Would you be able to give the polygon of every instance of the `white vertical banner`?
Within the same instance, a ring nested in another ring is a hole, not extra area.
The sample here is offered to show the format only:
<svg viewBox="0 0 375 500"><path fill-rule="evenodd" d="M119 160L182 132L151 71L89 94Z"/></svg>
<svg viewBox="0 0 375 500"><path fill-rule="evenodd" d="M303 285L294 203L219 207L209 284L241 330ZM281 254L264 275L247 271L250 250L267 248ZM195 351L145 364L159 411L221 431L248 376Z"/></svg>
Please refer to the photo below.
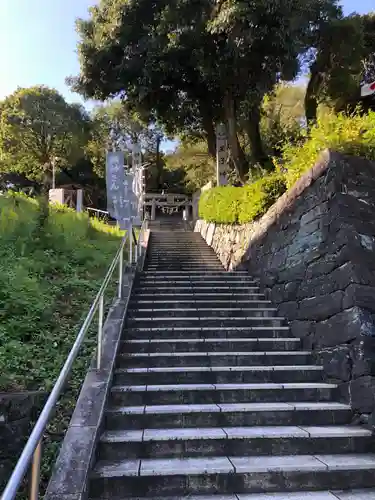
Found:
<svg viewBox="0 0 375 500"><path fill-rule="evenodd" d="M122 217L122 209L124 193L123 194L124 184L124 156L123 152L119 151L117 152L107 152L106 159L106 177L107 199L107 209L111 216L119 222Z"/></svg>
<svg viewBox="0 0 375 500"><path fill-rule="evenodd" d="M141 217L143 206L143 199L144 195L143 188L143 169L141 168L142 158L141 147L139 143L134 143L132 149L132 163L133 167L134 183L133 190L138 200L138 205L137 209L138 211L138 215Z"/></svg>
<svg viewBox="0 0 375 500"><path fill-rule="evenodd" d="M121 229L126 229L130 230L131 226L132 218L137 216L137 199L133 191L133 182L134 178L133 174L125 173L124 164L124 152L108 152L106 160L106 173L107 195L107 204L110 215L118 221Z"/></svg>
<svg viewBox="0 0 375 500"><path fill-rule="evenodd" d="M217 186L224 185L228 184L227 175L227 139L226 128L224 124L218 124L216 128L216 139L217 161Z"/></svg>

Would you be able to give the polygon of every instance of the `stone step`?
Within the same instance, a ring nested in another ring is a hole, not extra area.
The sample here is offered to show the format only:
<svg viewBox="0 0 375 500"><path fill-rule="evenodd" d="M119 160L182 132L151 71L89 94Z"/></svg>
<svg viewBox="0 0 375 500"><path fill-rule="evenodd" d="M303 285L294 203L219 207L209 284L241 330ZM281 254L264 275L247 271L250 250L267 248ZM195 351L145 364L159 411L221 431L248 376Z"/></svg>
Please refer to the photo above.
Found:
<svg viewBox="0 0 375 500"><path fill-rule="evenodd" d="M145 385L149 384L198 383L222 384L231 383L250 383L261 382L272 383L295 382L318 382L322 381L323 367L310 365L302 366L255 366L251 367L247 366L229 367L183 367L161 368L126 368L116 370L114 374L114 384L119 385L129 385L138 384Z"/></svg>
<svg viewBox="0 0 375 500"><path fill-rule="evenodd" d="M164 277L159 279L152 278L141 278L137 281L139 285L153 287L169 285L187 286L191 286L193 285L211 287L211 286L224 285L229 286L246 284L248 286L259 286L259 283L250 277L236 277L230 278L226 276L211 278L204 278L185 277L181 276L179 279L175 277L169 278Z"/></svg>
<svg viewBox="0 0 375 500"><path fill-rule="evenodd" d="M221 266L220 262L217 258L209 257L203 257L185 258L181 255L178 260L170 257L166 257L165 259L152 259L147 262L147 268L153 267L157 267L162 269L165 267L175 266L179 266L183 265L184 267L189 266L193 266L193 262L195 267L202 266L202 265L210 267L211 266Z"/></svg>
<svg viewBox="0 0 375 500"><path fill-rule="evenodd" d="M184 250L186 249L179 249L175 252L171 252L167 250L161 249L156 250L148 254L146 261L147 265L151 262L159 261L160 259L164 260L168 260L168 264L177 264L183 261L191 264L193 268L195 265L202 266L203 262L202 259L215 261L220 262L217 256L214 252L201 251L197 253L189 253Z"/></svg>
<svg viewBox="0 0 375 500"><path fill-rule="evenodd" d="M160 367L158 368L183 366L187 367L198 366L205 367L238 366L245 365L249 366L262 365L302 365L313 364L313 358L310 351L283 351L231 351L227 352L223 351L219 352L212 351L208 352L197 352L181 351L177 352L135 353L120 353L117 358L117 367L135 368Z"/></svg>
<svg viewBox="0 0 375 500"><path fill-rule="evenodd" d="M224 308L228 309L255 308L270 308L272 304L271 301L259 299L260 300L243 299L235 300L231 298L228 300L219 299L210 301L205 299L194 299L193 295L191 299L171 300L146 300L143 295L138 295L131 298L129 305L130 309L156 309L160 308L171 309L183 309L187 308L189 309L194 308L201 309L220 309Z"/></svg>
<svg viewBox="0 0 375 500"><path fill-rule="evenodd" d="M173 337L177 339L202 338L236 338L240 337L253 338L289 338L291 335L289 326L285 326L275 327L271 326L219 327L164 327L162 328L149 326L140 328L127 328L124 335L126 339L164 339Z"/></svg>
<svg viewBox="0 0 375 500"><path fill-rule="evenodd" d="M211 272L207 271L203 272L197 271L189 272L191 271L182 271L181 274L171 271L158 271L152 272L145 270L140 273L141 276L179 276L184 275L184 276L188 275L197 276L223 276L221 275L230 276L249 276L248 271L227 271L223 269L221 272Z"/></svg>
<svg viewBox="0 0 375 500"><path fill-rule="evenodd" d="M191 259L185 259L182 257L180 257L179 261L171 264L171 259L160 260L156 261L151 261L147 263L147 268L153 268L163 269L178 266L178 269L182 267L186 269L193 267L197 269L204 265L206 269L211 268L214 270L222 269L221 263L217 260L200 258L194 259L197 265L192 265ZM224 275L223 278L219 278L224 280Z"/></svg>
<svg viewBox="0 0 375 500"><path fill-rule="evenodd" d="M254 338L233 338L229 339L213 338L181 339L172 338L170 339L135 339L122 342L120 352L125 353L172 352L209 352L213 351L217 352L226 351L224 352L237 351L248 351L293 350L301 347L301 340L297 338L291 337L289 338L268 339Z"/></svg>
<svg viewBox="0 0 375 500"><path fill-rule="evenodd" d="M131 495L140 497L178 495L187 496L201 493L218 495L232 491L238 494L251 493L275 492L323 490L330 490L364 488L375 488L375 454L338 454L336 455L311 455L256 457L213 457L174 459L142 459L98 462L92 475L91 490L97 497L102 495L108 498Z"/></svg>
<svg viewBox="0 0 375 500"><path fill-rule="evenodd" d="M180 327L189 327L202 324L207 327L233 327L266 326L279 327L284 325L285 321L284 317L270 316L269 317L249 316L244 317L238 316L229 317L215 316L203 316L179 317L168 316L160 317L128 317L126 323L129 328L154 327L161 328L168 327L172 327L176 328Z"/></svg>
<svg viewBox="0 0 375 500"><path fill-rule="evenodd" d="M147 256L148 260L163 256L170 255L175 261L181 256L185 258L191 258L191 260L198 260L200 256L207 256L217 258L217 256L213 250L207 247L199 247L194 249L190 248L186 248L190 245L184 242L173 247L169 245L159 245L151 247L150 248Z"/></svg>
<svg viewBox="0 0 375 500"><path fill-rule="evenodd" d="M163 285L147 286L141 283L136 283L134 287L136 291L142 291L150 293L153 289L158 292L169 291L174 291L178 292L182 291L203 292L211 291L213 289L220 293L229 291L233 293L240 291L244 294L253 293L260 293L260 288L255 284L252 285L247 283L246 284L240 283L231 284L224 281L216 284L212 284L205 282L199 282L196 284L189 282L176 284L170 283L164 283Z"/></svg>
<svg viewBox="0 0 375 500"><path fill-rule="evenodd" d="M183 428L128 430L107 431L101 435L98 453L99 460L106 460L113 461L126 459L147 458L168 458L230 456L258 456L320 454L336 453L372 453L374 447L371 439L372 431L355 426L308 426L304 427L292 426L257 426L255 427L227 427Z"/></svg>
<svg viewBox="0 0 375 500"><path fill-rule="evenodd" d="M156 385L140 385L112 386L111 391L111 397L112 405L117 406L126 404L130 406L164 404L177 404L182 403L187 404L255 402L322 401L330 401L337 386L333 384L313 382L309 383L285 383L279 384L275 383L231 384L188 384Z"/></svg>
<svg viewBox="0 0 375 500"><path fill-rule="evenodd" d="M356 490L342 491L334 490L331 492L326 491L324 492L297 492L286 494L265 494L235 495L236 498L226 500L300 500L371 500L375 500L375 489L363 489L361 490ZM188 500L197 500L192 497ZM214 498L211 500L215 500L215 496ZM209 500L207 497L205 500Z"/></svg>
<svg viewBox="0 0 375 500"><path fill-rule="evenodd" d="M262 426L275 425L344 425L350 423L352 418L352 412L349 405L335 402L275 402L271 403L226 403L193 405L189 404L163 405L119 406L106 409L105 425L107 429L126 429L204 427L231 426L244 427L258 425Z"/></svg>
<svg viewBox="0 0 375 500"><path fill-rule="evenodd" d="M192 238L188 235L180 234L178 238L162 239L157 240L151 239L149 249L154 250L161 248L164 248L172 250L180 246L182 250L189 251L193 251L199 249L207 251L213 251L204 241L197 239L192 240Z"/></svg>
<svg viewBox="0 0 375 500"><path fill-rule="evenodd" d="M150 266L147 262L146 265L146 270L150 271L163 270L163 272L170 271L190 271L188 272L198 271L196 272L219 270L224 269L222 265L219 261L216 263L201 264L201 265L197 264L193 264L190 262L184 262L182 258L180 262L181 263L169 264L170 265L164 264L161 266L155 264Z"/></svg>
<svg viewBox="0 0 375 500"><path fill-rule="evenodd" d="M214 250L203 242L196 241L192 242L187 238L183 238L172 242L170 241L150 242L149 248L151 257L155 252L159 252L163 250L167 252L175 252L179 248L183 253L187 254L201 251L202 252L210 253L214 254Z"/></svg>
<svg viewBox="0 0 375 500"><path fill-rule="evenodd" d="M175 252L176 253L165 251L159 251L148 256L146 262L148 264L157 262L162 261L172 265L177 265L181 262L185 262L189 264L193 267L197 266L202 267L202 265L211 262L220 262L216 254L209 252L201 252L194 254L189 254L182 249Z"/></svg>
<svg viewBox="0 0 375 500"><path fill-rule="evenodd" d="M151 271L163 269L164 270L168 270L172 271L177 272L185 271L191 269L190 265L188 264L181 263L181 265L172 266L168 266L168 267L164 265L162 266L156 266L152 267L146 266L146 269L151 270ZM203 269L220 270L224 268L219 264L215 264L211 265L207 265L203 267L205 268ZM198 271L200 268L195 267L194 269Z"/></svg>
<svg viewBox="0 0 375 500"><path fill-rule="evenodd" d="M143 318L154 318L163 319L167 317L177 319L199 317L219 318L226 320L236 317L240 318L255 317L277 317L277 308L266 307L248 308L243 307L231 308L227 307L211 308L194 307L190 308L185 307L179 308L160 307L158 308L131 308L127 310L127 319L134 318L140 319Z"/></svg>
<svg viewBox="0 0 375 500"><path fill-rule="evenodd" d="M153 234L150 240L150 246L153 248L157 248L161 246L166 246L173 249L174 245L184 244L189 243L191 249L198 248L210 248L202 238L196 237L191 234L187 232L185 233L181 233L175 234L174 233L172 237L168 237L168 234L164 233L159 235ZM160 236L156 239L154 239L154 236Z"/></svg>
<svg viewBox="0 0 375 500"><path fill-rule="evenodd" d="M154 234L150 240L150 248L153 249L157 248L164 247L172 249L177 245L185 245L184 249L191 249L200 248L212 250L209 247L202 238L196 238L192 237L191 233L180 233L169 238L165 235L161 238L154 239ZM193 244L189 246L191 247L186 247L186 243Z"/></svg>
<svg viewBox="0 0 375 500"><path fill-rule="evenodd" d="M171 291L163 293L164 302L168 303L174 300L178 301L183 300L206 300L215 302L215 297L220 300L227 301L247 300L247 299L255 301L265 300L264 294L260 293L245 293L241 290L237 290L236 292L231 292L230 290L223 292L213 293L212 291L198 292L191 290L183 292L175 293ZM134 287L131 298L131 301L136 301L140 299L151 299L160 298L160 295L156 289L149 290L145 288L138 290Z"/></svg>
<svg viewBox="0 0 375 500"><path fill-rule="evenodd" d="M209 495L189 496L188 500L375 500L375 489L369 488L368 489L341 491L336 490L328 491L303 492L275 493L240 494L222 495ZM175 497L166 496L162 497L150 497L146 498L139 497L135 500L187 500L187 496ZM116 500L123 500L118 498Z"/></svg>
<svg viewBox="0 0 375 500"><path fill-rule="evenodd" d="M158 246L150 249L147 258L147 262L161 258L170 257L171 261L173 260L177 260L181 257L185 259L189 259L192 261L199 261L200 258L204 257L213 259L218 258L214 251L208 248L200 248L192 249L186 248L188 244L184 243L180 245L176 245L176 247L172 248L168 246Z"/></svg>

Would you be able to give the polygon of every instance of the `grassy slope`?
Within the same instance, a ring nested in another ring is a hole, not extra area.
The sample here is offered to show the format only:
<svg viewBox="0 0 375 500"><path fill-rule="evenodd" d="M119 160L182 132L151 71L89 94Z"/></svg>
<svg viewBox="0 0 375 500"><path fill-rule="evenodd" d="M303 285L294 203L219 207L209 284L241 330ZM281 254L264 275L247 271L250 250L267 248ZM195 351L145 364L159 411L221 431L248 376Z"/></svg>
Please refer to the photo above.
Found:
<svg viewBox="0 0 375 500"><path fill-rule="evenodd" d="M88 216L60 207L52 208L47 226L42 232L37 230L38 204L33 200L11 194L0 197L0 391L39 390L50 390L63 364L81 325L97 292L120 242L121 234L117 229L96 221L89 221ZM46 436L47 446L44 458L44 472L48 470L71 415L74 404L94 348L97 328L96 322L88 335L75 366L68 386L58 408L57 416L50 425ZM107 304L113 296L114 285L107 295Z"/></svg>

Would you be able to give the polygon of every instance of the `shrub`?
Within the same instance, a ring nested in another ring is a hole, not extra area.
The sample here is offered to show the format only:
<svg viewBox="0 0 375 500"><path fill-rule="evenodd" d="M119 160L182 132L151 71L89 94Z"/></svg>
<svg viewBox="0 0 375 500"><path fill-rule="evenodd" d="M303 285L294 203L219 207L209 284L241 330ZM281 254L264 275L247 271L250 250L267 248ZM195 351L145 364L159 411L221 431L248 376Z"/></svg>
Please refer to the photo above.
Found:
<svg viewBox="0 0 375 500"><path fill-rule="evenodd" d="M234 224L238 221L239 206L242 196L243 188L228 186L221 186L213 188L202 193L199 203L199 213L202 218L207 221L212 222Z"/></svg>
<svg viewBox="0 0 375 500"><path fill-rule="evenodd" d="M286 184L284 178L278 174L270 174L249 185L244 187L240 205L239 206L238 223L247 223L263 215L286 190Z"/></svg>
<svg viewBox="0 0 375 500"><path fill-rule="evenodd" d="M268 209L286 189L286 185L282 175L273 173L266 176L249 185L242 187L223 186L214 188L203 193L200 199L199 206L199 213L200 217L209 222L232 224L250 222L265 213Z"/></svg>
<svg viewBox="0 0 375 500"><path fill-rule="evenodd" d="M355 114L349 116L342 114L327 113L320 117L316 125L311 129L309 137L306 141L295 146L291 145L284 146L283 151L283 156L281 162L276 164L279 170L285 172L286 183L288 188L292 187L301 175L315 164L321 152L327 148L346 154L351 155L360 156L370 160L375 160L375 112L371 112L365 115Z"/></svg>

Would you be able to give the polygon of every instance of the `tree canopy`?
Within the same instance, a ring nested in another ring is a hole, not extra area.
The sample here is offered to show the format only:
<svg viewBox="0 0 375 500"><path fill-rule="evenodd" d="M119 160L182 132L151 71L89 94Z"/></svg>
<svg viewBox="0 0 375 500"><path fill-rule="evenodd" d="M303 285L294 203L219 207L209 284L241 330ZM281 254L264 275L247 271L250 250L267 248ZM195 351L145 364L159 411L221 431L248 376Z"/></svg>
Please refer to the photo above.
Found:
<svg viewBox="0 0 375 500"><path fill-rule="evenodd" d="M29 88L20 88L0 103L0 137L1 171L15 171L31 179L40 180L45 176L50 180L53 162L62 167L68 167L72 165L82 156L89 129L89 118L83 107L73 104L68 104L56 90L43 86L37 86Z"/></svg>
<svg viewBox="0 0 375 500"><path fill-rule="evenodd" d="M360 103L366 108L371 107L372 103L368 100L362 100L360 94L361 84L367 81L375 81L375 13L364 15L353 14L347 17L342 17L329 23L321 32L317 47L317 52L310 67L310 79L308 84L305 103L306 107L306 116L309 123L316 121L317 115L317 108L320 103L326 103L333 107L336 112L343 111L352 111Z"/></svg>
<svg viewBox="0 0 375 500"><path fill-rule="evenodd" d="M81 68L81 74L70 81L74 89L88 97L102 99L120 97L138 112L146 114L163 123L170 133L190 129L195 136L206 140L209 153L215 155L215 122L226 121L232 163L241 177L247 173L248 165L239 139L238 120L242 116L246 134L250 142L254 161L264 165L267 161L260 135L260 108L263 98L281 78L290 79L295 77L300 67L300 55L316 43L318 34L325 24L340 14L336 0L312 0L307 4L301 0L264 0L249 3L238 0L197 0L189 2L182 0L158 0L102 0L98 6L91 8L90 20L79 20L77 25L80 41L78 48Z"/></svg>

